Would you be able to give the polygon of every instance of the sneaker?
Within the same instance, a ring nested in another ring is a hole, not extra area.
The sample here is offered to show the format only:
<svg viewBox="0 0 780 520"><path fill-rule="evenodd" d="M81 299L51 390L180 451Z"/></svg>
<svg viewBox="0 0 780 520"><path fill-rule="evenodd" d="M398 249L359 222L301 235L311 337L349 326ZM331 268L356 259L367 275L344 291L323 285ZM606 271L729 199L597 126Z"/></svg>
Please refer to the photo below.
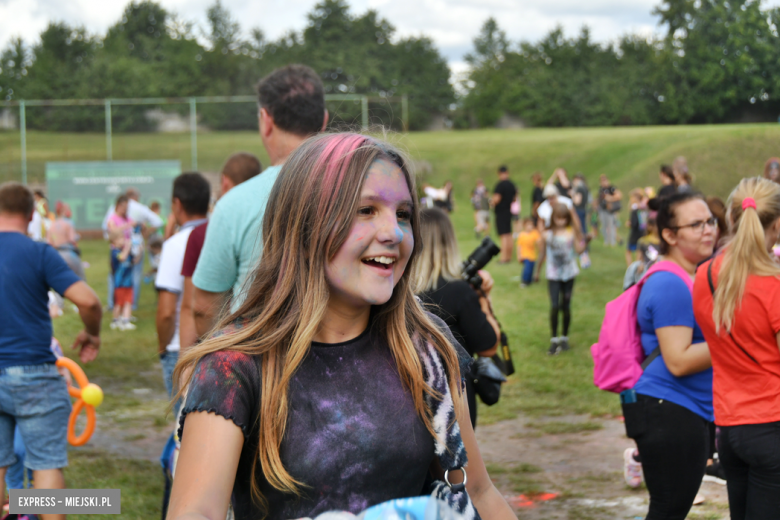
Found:
<svg viewBox="0 0 780 520"><path fill-rule="evenodd" d="M553 337L555 338L551 338L550 345L550 347L548 351L548 355L552 356L558 354L560 345L560 339L557 337Z"/></svg>
<svg viewBox="0 0 780 520"><path fill-rule="evenodd" d="M120 330L125 331L132 330L136 330L137 328L135 324L128 322L122 322L120 325Z"/></svg>
<svg viewBox="0 0 780 520"><path fill-rule="evenodd" d="M627 485L633 488L638 488L641 484L643 479L641 463L636 461L633 456L635 449L633 448L627 448L624 452L624 458L623 471L624 479Z"/></svg>
<svg viewBox="0 0 780 520"><path fill-rule="evenodd" d="M119 321L115 319L111 321L110 328L112 330L114 330L121 329L121 325Z"/></svg>
<svg viewBox="0 0 780 520"><path fill-rule="evenodd" d="M570 346L569 344L568 337L564 336L560 338L559 345L559 352L562 352L570 350Z"/></svg>

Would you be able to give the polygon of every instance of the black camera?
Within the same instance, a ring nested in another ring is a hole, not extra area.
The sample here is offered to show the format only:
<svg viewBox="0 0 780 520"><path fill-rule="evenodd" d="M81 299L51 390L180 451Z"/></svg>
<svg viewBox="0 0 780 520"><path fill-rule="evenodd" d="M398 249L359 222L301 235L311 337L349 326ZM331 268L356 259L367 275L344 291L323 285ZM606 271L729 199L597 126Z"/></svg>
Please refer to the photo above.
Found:
<svg viewBox="0 0 780 520"><path fill-rule="evenodd" d="M485 237L480 244L463 263L462 268L462 279L468 282L474 289L479 289L482 284L482 279L477 272L490 262L492 258L500 253L500 248L492 241L490 237Z"/></svg>

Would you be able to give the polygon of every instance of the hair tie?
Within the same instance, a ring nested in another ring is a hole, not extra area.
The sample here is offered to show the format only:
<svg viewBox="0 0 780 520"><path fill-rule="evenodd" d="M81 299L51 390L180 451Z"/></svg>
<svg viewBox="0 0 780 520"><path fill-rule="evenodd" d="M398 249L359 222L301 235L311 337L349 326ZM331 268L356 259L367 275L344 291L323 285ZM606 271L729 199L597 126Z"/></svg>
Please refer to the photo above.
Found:
<svg viewBox="0 0 780 520"><path fill-rule="evenodd" d="M754 198L750 197L747 197L743 199L742 203L742 207L743 211L747 210L748 208L752 208L757 211L757 206Z"/></svg>

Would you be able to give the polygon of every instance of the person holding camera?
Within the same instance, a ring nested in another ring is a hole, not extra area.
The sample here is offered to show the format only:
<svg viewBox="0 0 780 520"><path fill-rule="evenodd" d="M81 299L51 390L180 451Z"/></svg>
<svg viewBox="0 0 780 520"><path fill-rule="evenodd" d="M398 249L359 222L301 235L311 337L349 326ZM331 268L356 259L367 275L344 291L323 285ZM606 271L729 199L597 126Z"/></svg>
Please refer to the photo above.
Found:
<svg viewBox="0 0 780 520"><path fill-rule="evenodd" d="M435 207L421 210L421 235L423 247L421 255L413 273L415 288L427 310L443 319L457 340L471 356L492 357L497 351L500 335L499 325L490 308L489 294L494 282L487 271L478 271L480 286L474 287L462 278L462 268L453 226L447 214ZM466 388L472 425L476 428L477 410L474 377L466 377Z"/></svg>

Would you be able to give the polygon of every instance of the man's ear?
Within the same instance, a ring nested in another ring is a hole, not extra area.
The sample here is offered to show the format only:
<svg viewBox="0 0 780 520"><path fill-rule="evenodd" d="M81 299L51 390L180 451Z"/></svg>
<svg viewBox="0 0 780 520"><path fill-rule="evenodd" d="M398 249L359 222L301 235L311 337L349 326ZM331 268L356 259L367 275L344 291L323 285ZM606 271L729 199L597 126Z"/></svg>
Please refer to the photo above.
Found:
<svg viewBox="0 0 780 520"><path fill-rule="evenodd" d="M259 130L262 137L268 137L272 133L274 124L273 118L268 112L265 108L260 108L259 113Z"/></svg>
<svg viewBox="0 0 780 520"><path fill-rule="evenodd" d="M325 109L324 114L323 125L321 129L322 133L323 132L326 130L328 122L329 122L329 113L327 109Z"/></svg>

